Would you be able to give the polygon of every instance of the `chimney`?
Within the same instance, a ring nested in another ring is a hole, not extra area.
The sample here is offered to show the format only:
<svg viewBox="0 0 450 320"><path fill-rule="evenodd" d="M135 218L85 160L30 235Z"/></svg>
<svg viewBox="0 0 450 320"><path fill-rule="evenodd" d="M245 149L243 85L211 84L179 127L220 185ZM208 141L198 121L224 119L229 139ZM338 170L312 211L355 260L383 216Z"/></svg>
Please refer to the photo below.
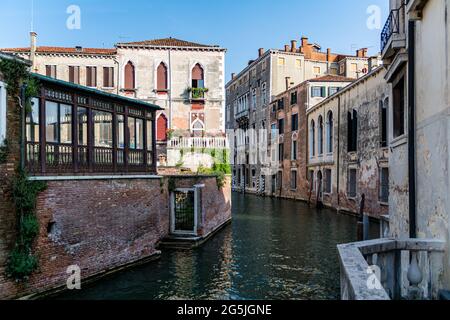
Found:
<svg viewBox="0 0 450 320"><path fill-rule="evenodd" d="M285 78L286 82L286 90L289 90L290 89L291 81L290 82L291 78L289 77L287 77Z"/></svg>
<svg viewBox="0 0 450 320"><path fill-rule="evenodd" d="M284 47L284 51L287 52L291 51L290 50L290 49L289 45L285 45Z"/></svg>
<svg viewBox="0 0 450 320"><path fill-rule="evenodd" d="M35 72L36 70L35 58L37 46L37 33L32 31L31 33L30 31L30 60L32 63L32 71Z"/></svg>
<svg viewBox="0 0 450 320"><path fill-rule="evenodd" d="M308 38L303 36L301 39L301 45L302 47L306 47L308 44Z"/></svg>
<svg viewBox="0 0 450 320"><path fill-rule="evenodd" d="M235 72L234 74L233 72L231 75L232 80L234 80L236 76Z"/></svg>
<svg viewBox="0 0 450 320"><path fill-rule="evenodd" d="M327 61L330 62L331 58L331 49L329 48L327 48Z"/></svg>
<svg viewBox="0 0 450 320"><path fill-rule="evenodd" d="M366 48L362 48L356 51L356 56L360 58L365 58L367 57L367 53L368 49Z"/></svg>
<svg viewBox="0 0 450 320"><path fill-rule="evenodd" d="M297 41L295 40L291 40L291 50L293 53L297 52Z"/></svg>
<svg viewBox="0 0 450 320"><path fill-rule="evenodd" d="M264 48L259 48L258 53L258 57L262 57L264 54Z"/></svg>
<svg viewBox="0 0 450 320"><path fill-rule="evenodd" d="M77 52L82 52L83 50L82 46L76 46L75 48Z"/></svg>

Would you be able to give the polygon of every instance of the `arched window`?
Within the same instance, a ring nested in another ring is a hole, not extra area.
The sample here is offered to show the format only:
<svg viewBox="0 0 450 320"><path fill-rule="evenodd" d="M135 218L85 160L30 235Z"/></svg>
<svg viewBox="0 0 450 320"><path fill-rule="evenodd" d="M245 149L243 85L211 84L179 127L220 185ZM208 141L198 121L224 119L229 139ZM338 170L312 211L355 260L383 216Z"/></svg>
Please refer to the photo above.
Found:
<svg viewBox="0 0 450 320"><path fill-rule="evenodd" d="M310 142L310 157L314 157L315 155L315 124L314 120L312 120L310 126L309 138Z"/></svg>
<svg viewBox="0 0 450 320"><path fill-rule="evenodd" d="M168 89L168 72L166 65L162 62L161 62L158 67L157 70L157 91L167 91Z"/></svg>
<svg viewBox="0 0 450 320"><path fill-rule="evenodd" d="M194 137L199 137L203 136L204 130L204 124L198 119L196 119L192 125L192 130Z"/></svg>
<svg viewBox="0 0 450 320"><path fill-rule="evenodd" d="M318 123L318 154L321 155L323 154L323 120L322 116L319 116Z"/></svg>
<svg viewBox="0 0 450 320"><path fill-rule="evenodd" d="M167 140L167 136L168 122L166 116L163 114L162 114L158 117L157 122L157 140L160 141L165 141Z"/></svg>
<svg viewBox="0 0 450 320"><path fill-rule="evenodd" d="M333 115L331 111L329 111L327 117L327 151L328 153L332 153L333 151Z"/></svg>
<svg viewBox="0 0 450 320"><path fill-rule="evenodd" d="M196 64L192 70L192 88L204 88L204 71L200 64Z"/></svg>
<svg viewBox="0 0 450 320"><path fill-rule="evenodd" d="M125 76L124 89L127 90L134 90L135 88L135 68L132 62L130 61L126 64L125 69Z"/></svg>

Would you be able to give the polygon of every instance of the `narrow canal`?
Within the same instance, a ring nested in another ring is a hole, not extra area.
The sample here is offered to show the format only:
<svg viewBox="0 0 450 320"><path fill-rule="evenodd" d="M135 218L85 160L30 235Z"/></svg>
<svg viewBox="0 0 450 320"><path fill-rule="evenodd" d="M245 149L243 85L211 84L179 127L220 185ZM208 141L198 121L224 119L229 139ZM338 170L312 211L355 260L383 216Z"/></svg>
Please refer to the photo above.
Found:
<svg viewBox="0 0 450 320"><path fill-rule="evenodd" d="M300 202L257 197L249 195L233 194L233 223L224 229L202 247L193 251L164 251L160 260L115 275L84 288L80 291L67 292L57 297L59 299L339 299L339 268L336 244L356 241L356 218L338 214L330 210L317 211ZM377 226L373 226L371 232L376 235Z"/></svg>

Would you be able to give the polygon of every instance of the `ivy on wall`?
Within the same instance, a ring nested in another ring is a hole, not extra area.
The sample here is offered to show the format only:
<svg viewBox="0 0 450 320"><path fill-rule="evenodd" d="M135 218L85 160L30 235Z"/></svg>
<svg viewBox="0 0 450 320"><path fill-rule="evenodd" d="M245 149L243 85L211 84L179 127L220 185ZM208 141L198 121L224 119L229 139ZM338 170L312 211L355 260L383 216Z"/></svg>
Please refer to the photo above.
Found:
<svg viewBox="0 0 450 320"><path fill-rule="evenodd" d="M16 171L15 176L12 183L13 197L17 219L17 233L15 245L9 256L6 271L7 275L19 281L28 278L38 266L38 260L32 251L32 246L35 239L39 232L39 224L35 212L37 194L47 188L46 183L42 182L30 181L23 168L19 167ZM31 98L39 95L40 87L36 79L32 78L25 64L13 59L2 59L0 62L0 72L3 75L8 95L17 99L25 109L25 114L31 112ZM0 162L5 161L9 150L7 143L0 151ZM25 89L21 98L21 90L22 84ZM19 115L23 115L20 109L15 110ZM22 124L24 119L20 118Z"/></svg>

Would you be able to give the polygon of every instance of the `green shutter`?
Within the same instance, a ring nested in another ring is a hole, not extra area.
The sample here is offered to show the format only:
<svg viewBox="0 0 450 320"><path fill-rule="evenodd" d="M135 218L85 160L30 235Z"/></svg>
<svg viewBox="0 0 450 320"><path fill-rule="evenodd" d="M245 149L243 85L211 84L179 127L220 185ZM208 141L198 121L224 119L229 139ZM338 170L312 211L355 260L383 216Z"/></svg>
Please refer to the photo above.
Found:
<svg viewBox="0 0 450 320"><path fill-rule="evenodd" d="M322 87L321 90L321 97L326 97L326 87Z"/></svg>

